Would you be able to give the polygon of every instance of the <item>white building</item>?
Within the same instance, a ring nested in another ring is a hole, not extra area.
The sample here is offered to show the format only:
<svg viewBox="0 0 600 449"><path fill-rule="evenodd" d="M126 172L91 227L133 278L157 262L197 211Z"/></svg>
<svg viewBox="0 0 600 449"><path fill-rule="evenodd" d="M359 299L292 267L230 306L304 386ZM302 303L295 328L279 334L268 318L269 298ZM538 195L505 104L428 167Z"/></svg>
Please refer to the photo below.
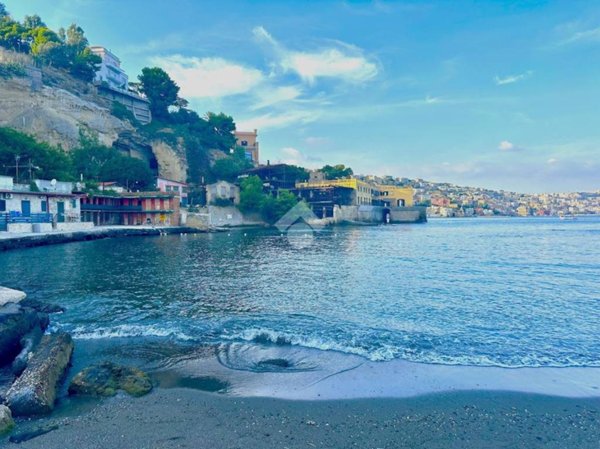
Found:
<svg viewBox="0 0 600 449"><path fill-rule="evenodd" d="M98 46L93 46L91 49L92 53L98 56L103 60L96 74L96 80L100 82L106 82L110 88L127 91L128 85L128 76L122 68L120 59L115 55L104 47Z"/></svg>
<svg viewBox="0 0 600 449"><path fill-rule="evenodd" d="M19 232L31 232L35 229L40 231L61 230L75 230L87 227L88 224L81 223L81 213L80 196L72 193L73 184L53 181L35 180L37 191L33 191L29 185L13 184L13 177L0 176L0 231Z"/></svg>
<svg viewBox="0 0 600 449"><path fill-rule="evenodd" d="M207 204L212 205L223 205L227 204L234 205L238 205L240 201L240 188L236 185L230 183L226 181L220 181L206 186L206 196Z"/></svg>

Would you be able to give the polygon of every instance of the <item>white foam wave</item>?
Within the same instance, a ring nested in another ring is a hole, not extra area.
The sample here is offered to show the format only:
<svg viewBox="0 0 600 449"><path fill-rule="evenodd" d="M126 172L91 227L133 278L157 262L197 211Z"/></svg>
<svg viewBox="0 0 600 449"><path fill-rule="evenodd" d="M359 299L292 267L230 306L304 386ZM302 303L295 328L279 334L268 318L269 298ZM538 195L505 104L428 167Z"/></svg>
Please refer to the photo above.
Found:
<svg viewBox="0 0 600 449"><path fill-rule="evenodd" d="M171 329L155 325L127 325L119 325L112 327L90 329L84 326L79 326L71 331L72 336L77 339L88 340L116 338L147 337L166 337L175 338L179 340L186 341L194 340L194 338L184 333L177 329Z"/></svg>

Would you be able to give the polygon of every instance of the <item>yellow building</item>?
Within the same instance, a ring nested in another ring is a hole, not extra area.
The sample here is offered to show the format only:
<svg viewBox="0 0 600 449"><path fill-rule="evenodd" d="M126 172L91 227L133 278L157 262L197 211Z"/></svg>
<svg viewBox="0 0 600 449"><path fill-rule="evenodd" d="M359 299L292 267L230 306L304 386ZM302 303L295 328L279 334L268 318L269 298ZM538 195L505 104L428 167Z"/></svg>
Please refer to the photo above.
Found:
<svg viewBox="0 0 600 449"><path fill-rule="evenodd" d="M313 188L336 187L344 187L353 189L355 192L355 205L373 205L374 187L370 184L354 178L346 178L343 179L315 181L311 181L303 183L297 183L296 188Z"/></svg>
<svg viewBox="0 0 600 449"><path fill-rule="evenodd" d="M311 181L297 184L296 188L312 188L339 187L352 188L355 192L355 205L380 205L390 207L414 206L414 189L411 187L403 187L383 185L376 185L353 178L346 178L344 179Z"/></svg>
<svg viewBox="0 0 600 449"><path fill-rule="evenodd" d="M524 217L530 215L529 211L530 212L528 207L524 205L520 205L516 210L518 215Z"/></svg>
<svg viewBox="0 0 600 449"><path fill-rule="evenodd" d="M378 200L384 205L388 207L412 207L414 204L414 189L410 186L404 187L389 185L376 185L375 187L378 193Z"/></svg>

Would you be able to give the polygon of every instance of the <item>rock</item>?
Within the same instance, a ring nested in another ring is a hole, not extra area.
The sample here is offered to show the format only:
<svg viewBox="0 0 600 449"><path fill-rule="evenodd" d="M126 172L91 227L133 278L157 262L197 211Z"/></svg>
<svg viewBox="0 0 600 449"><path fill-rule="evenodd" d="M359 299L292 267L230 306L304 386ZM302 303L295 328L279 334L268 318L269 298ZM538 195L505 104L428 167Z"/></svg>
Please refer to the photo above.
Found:
<svg viewBox="0 0 600 449"><path fill-rule="evenodd" d="M26 368L29 361L32 356L35 349L41 340L43 333L42 327L40 326L35 327L21 339L20 344L22 349L13 362L11 368L14 375L19 376Z"/></svg>
<svg viewBox="0 0 600 449"><path fill-rule="evenodd" d="M10 432L13 428L15 424L12 415L11 410L7 407L3 405L0 405L0 436L4 435Z"/></svg>
<svg viewBox="0 0 600 449"><path fill-rule="evenodd" d="M58 305L47 303L29 298L25 298L21 303L22 306L31 308L39 312L48 314L61 313L65 312L64 308Z"/></svg>
<svg viewBox="0 0 600 449"><path fill-rule="evenodd" d="M127 367L116 365L110 362L104 362L100 364L91 366L76 375L69 386L69 394L76 395L105 396L114 396L118 390L124 391L130 395L136 397L142 396L150 392L153 388L152 383L148 375L142 371L136 368Z"/></svg>
<svg viewBox="0 0 600 449"><path fill-rule="evenodd" d="M44 336L28 364L27 368L11 387L7 394L7 403L16 416L29 416L49 413L53 410L59 384L70 361L74 346L71 336L65 333L58 333Z"/></svg>
<svg viewBox="0 0 600 449"><path fill-rule="evenodd" d="M21 307L18 304L10 303L0 308L0 366L12 361L21 349L20 343L22 338L32 329L37 326L43 327L44 323L40 322L40 316L35 310Z"/></svg>
<svg viewBox="0 0 600 449"><path fill-rule="evenodd" d="M18 303L25 299L26 295L24 292L3 287L0 286L0 307L1 307L9 303Z"/></svg>

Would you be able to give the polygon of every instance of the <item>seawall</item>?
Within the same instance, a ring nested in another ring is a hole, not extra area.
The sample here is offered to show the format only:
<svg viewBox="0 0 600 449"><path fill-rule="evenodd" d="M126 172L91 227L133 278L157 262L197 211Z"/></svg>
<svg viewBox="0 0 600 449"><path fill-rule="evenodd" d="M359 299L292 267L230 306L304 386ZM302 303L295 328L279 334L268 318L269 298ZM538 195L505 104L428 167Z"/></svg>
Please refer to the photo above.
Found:
<svg viewBox="0 0 600 449"><path fill-rule="evenodd" d="M54 232L42 234L8 235L6 233L0 234L0 251L4 251L18 249L49 245L109 238L143 236L157 236L167 234L196 233L209 232L188 227L166 227L162 228L142 227L111 227L109 228L95 228L90 230L71 232Z"/></svg>

